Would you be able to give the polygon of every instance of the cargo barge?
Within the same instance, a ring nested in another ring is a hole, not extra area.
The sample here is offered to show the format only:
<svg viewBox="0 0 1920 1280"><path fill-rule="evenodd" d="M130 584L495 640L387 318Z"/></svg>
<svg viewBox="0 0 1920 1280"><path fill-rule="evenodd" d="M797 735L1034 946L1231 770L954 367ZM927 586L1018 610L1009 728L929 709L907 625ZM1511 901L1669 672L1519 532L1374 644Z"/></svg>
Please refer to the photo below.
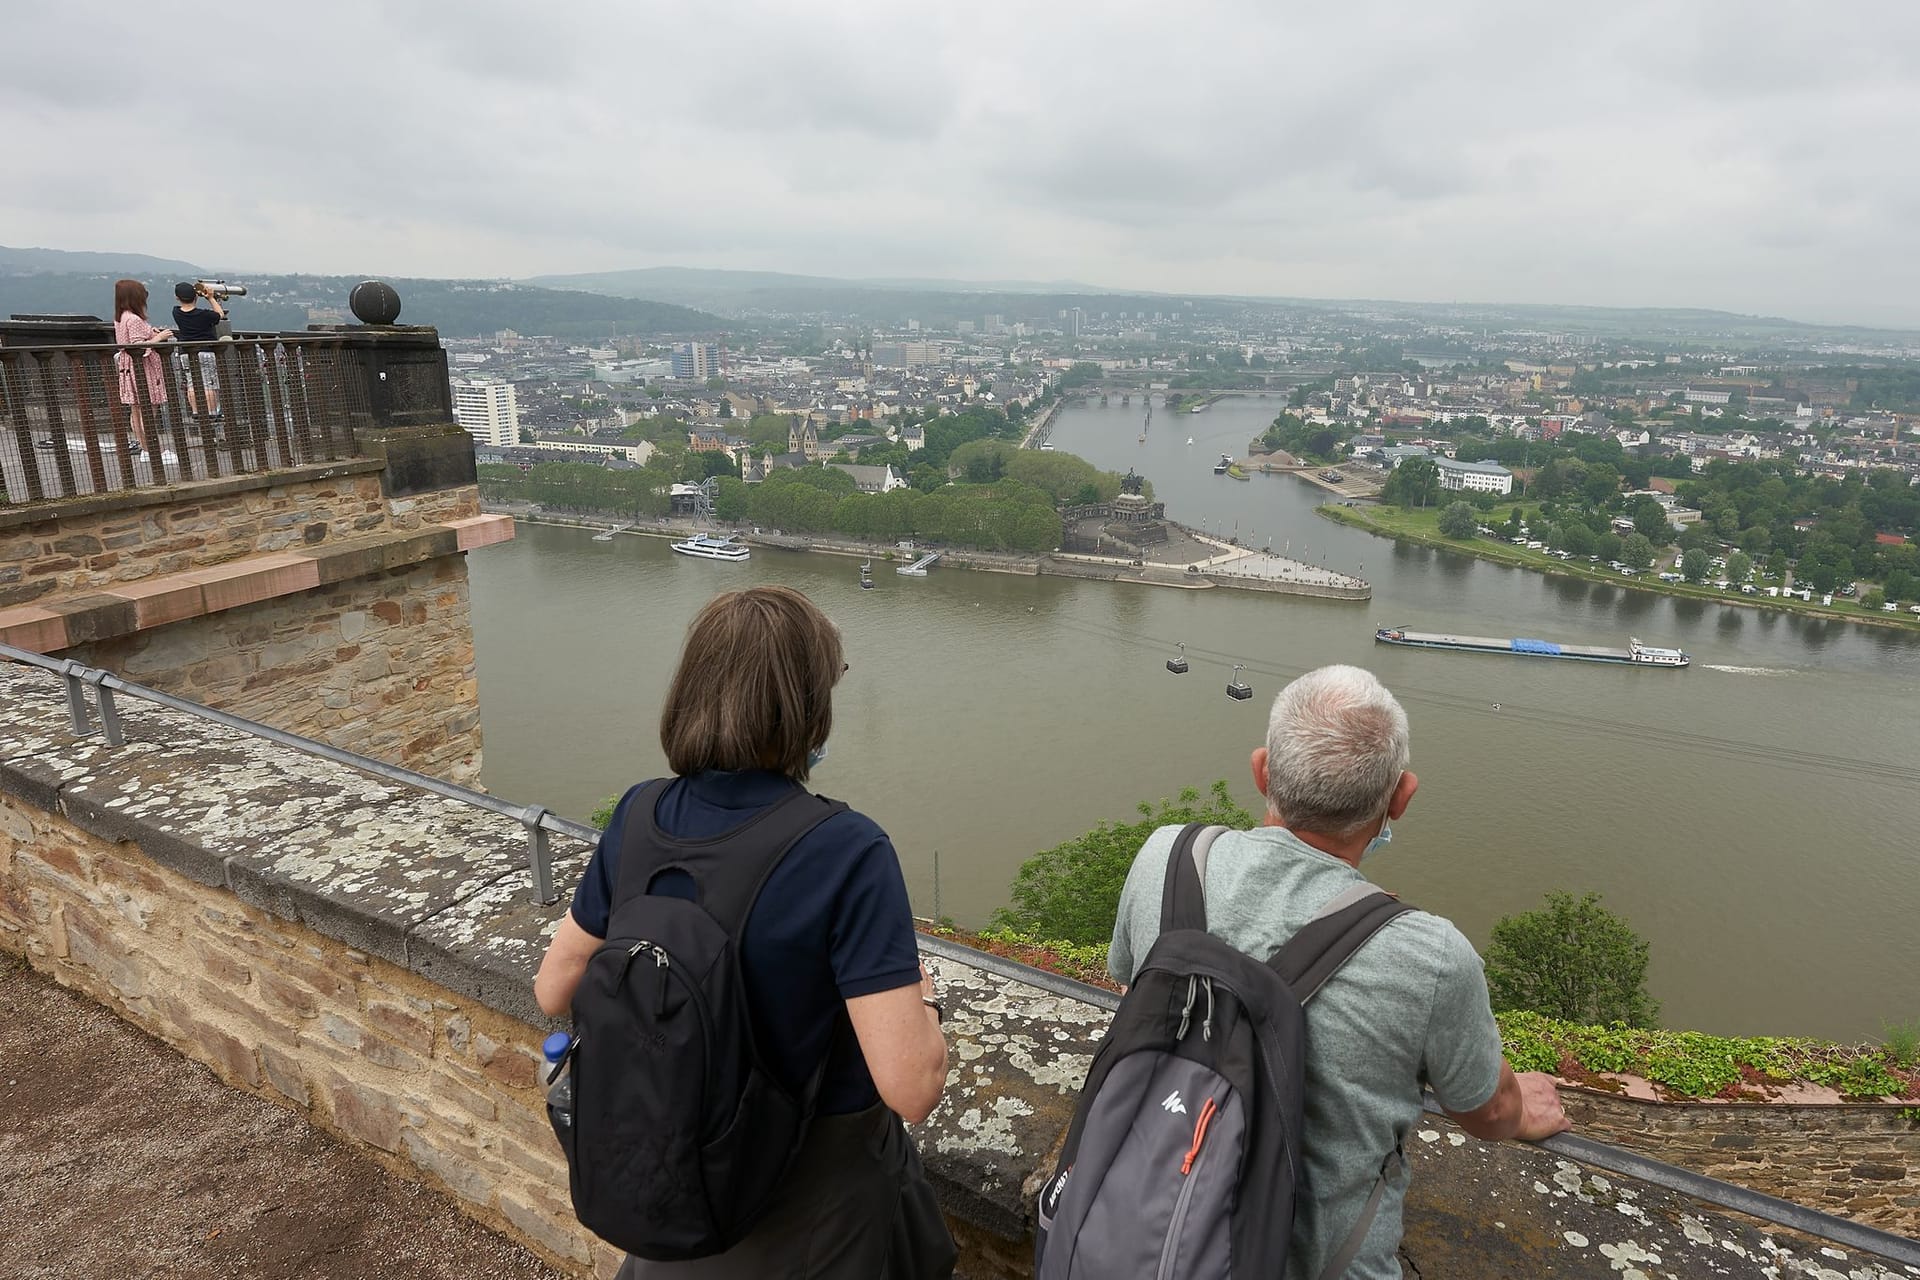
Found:
<svg viewBox="0 0 1920 1280"><path fill-rule="evenodd" d="M1668 668L1683 668L1691 664L1689 655L1678 649L1645 645L1634 637L1626 649L1551 642L1525 638L1501 639L1414 631L1402 628L1378 628L1375 634L1376 642L1415 647L1531 656Z"/></svg>

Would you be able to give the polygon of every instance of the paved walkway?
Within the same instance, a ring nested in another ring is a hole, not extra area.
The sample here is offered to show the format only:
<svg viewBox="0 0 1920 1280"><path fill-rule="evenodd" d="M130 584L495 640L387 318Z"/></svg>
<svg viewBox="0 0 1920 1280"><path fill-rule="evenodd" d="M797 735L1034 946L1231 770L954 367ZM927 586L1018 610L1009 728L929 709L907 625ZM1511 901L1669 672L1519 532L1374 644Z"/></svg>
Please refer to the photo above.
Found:
<svg viewBox="0 0 1920 1280"><path fill-rule="evenodd" d="M8 955L0 955L0 1228L0 1272L12 1280L127 1280L134 1278L465 1280L559 1280L562 1276L525 1250L463 1216L447 1197L389 1173L288 1110L221 1084L212 1074L83 997L67 992Z"/></svg>

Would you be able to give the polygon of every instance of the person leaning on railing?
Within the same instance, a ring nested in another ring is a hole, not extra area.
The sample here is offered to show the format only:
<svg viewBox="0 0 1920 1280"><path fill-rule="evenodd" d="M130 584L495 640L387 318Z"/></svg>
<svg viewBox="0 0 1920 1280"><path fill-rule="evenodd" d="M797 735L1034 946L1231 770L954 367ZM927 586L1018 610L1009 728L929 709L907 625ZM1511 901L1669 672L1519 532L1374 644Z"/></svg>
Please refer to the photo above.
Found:
<svg viewBox="0 0 1920 1280"><path fill-rule="evenodd" d="M171 330L154 328L147 320L148 289L140 281L122 278L115 284L115 341L122 348L114 357L118 371L120 401L129 411L129 425L134 438L130 449L138 454L148 447L142 408L135 381L134 354L125 349L134 345L164 342L174 337ZM162 358L157 351L149 349L140 358L145 370L149 402L158 408L166 403L167 398Z"/></svg>
<svg viewBox="0 0 1920 1280"><path fill-rule="evenodd" d="M922 963L899 860L886 834L868 817L847 808L823 819L793 842L764 877L740 935L741 974L759 1051L782 1086L795 1094L825 1066L805 1143L749 1236L721 1254L683 1263L627 1259L619 1277L781 1280L951 1275L955 1254L902 1117L917 1124L933 1110L945 1085L947 1056L936 992ZM661 790L646 782L629 789L608 824L535 978L535 999L550 1016L567 1013L625 891L704 901L725 896L717 883L697 881L685 866L705 867L717 880L726 860L698 854L730 841L746 859L758 820L792 798L825 756L835 686L847 669L838 628L803 595L783 586L763 586L723 593L694 618L662 712L660 739L674 776ZM638 869L659 868L642 885L624 885L621 866L630 857Z"/></svg>

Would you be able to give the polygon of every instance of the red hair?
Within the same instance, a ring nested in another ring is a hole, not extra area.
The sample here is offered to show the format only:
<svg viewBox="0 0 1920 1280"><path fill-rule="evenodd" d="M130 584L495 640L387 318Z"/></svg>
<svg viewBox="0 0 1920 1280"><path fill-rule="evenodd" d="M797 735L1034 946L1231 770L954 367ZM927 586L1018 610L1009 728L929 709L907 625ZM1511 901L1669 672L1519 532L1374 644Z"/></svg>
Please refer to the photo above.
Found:
<svg viewBox="0 0 1920 1280"><path fill-rule="evenodd" d="M121 279L115 283L115 321L130 311L145 321L148 299L148 291L145 285L137 280Z"/></svg>

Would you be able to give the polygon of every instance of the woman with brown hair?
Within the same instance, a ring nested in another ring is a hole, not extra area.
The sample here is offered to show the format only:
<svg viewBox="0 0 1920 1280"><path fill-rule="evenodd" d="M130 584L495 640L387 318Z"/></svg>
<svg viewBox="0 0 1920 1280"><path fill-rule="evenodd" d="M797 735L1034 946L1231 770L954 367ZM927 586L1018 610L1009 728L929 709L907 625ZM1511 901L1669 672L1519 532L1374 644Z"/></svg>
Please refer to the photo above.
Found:
<svg viewBox="0 0 1920 1280"><path fill-rule="evenodd" d="M115 340L121 349L116 356L120 402L129 409L133 453L139 453L148 447L142 408L135 381L134 356L126 348L132 345L156 343L172 339L172 331L153 327L146 318L148 290L140 281L122 278L115 284ZM167 399L162 360L157 350L148 349L143 356L149 401L157 407L165 404Z"/></svg>
<svg viewBox="0 0 1920 1280"><path fill-rule="evenodd" d="M619 1277L784 1280L951 1275L953 1249L902 1121L922 1121L938 1102L947 1074L940 1006L919 955L904 881L890 839L870 818L808 794L802 785L827 752L834 688L847 669L837 628L805 596L784 586L763 586L722 593L694 618L663 709L659 735L673 778L636 785L624 795L604 833L539 968L534 990L541 1009L554 1016L568 1012L612 920L630 921L636 894L687 899L704 908L740 891L726 880L754 862L775 808L825 814L771 859L740 927L739 968L756 1051L771 1076L796 1097L818 1080L811 1123L797 1154L744 1240L719 1254L671 1263L628 1257Z"/></svg>

